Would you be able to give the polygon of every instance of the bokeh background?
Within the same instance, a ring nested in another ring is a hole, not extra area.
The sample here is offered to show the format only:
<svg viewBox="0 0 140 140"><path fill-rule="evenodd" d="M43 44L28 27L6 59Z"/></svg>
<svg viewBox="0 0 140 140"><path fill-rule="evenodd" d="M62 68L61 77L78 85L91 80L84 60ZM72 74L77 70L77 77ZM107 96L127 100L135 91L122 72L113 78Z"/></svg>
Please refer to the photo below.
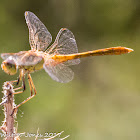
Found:
<svg viewBox="0 0 140 140"><path fill-rule="evenodd" d="M27 135L32 133L36 134L39 127L39 134L52 133L57 133L63 130L66 131L60 136L63 137L70 135L68 139L73 140L132 140L140 140L140 66L139 62L140 58L140 0L83 0L27 0L21 1L17 0L11 1L6 0L4 1L0 0L0 53L12 52L16 52L30 49L28 38L28 29L24 17L24 12L27 10L31 11L36 14L52 34L54 40L60 28L65 27L69 29L74 33L78 46L79 52L115 46L126 46L134 49L135 51L129 54L118 56L110 56L92 57L81 59L81 63L79 65L71 67L75 73L75 79L69 83L65 84L58 83L52 80L44 70L33 73L32 77L37 90L37 96L19 108L17 117L18 125L18 133L26 132ZM4 73L4 71L0 70L0 86L2 91L3 82L16 79L18 75L10 76ZM28 97L30 94L29 87L26 79L27 90L22 94L14 96L17 104L18 104ZM0 113L0 121L2 121L4 117L1 106ZM33 140L35 137L21 137L21 139ZM0 97L1 99L3 95L1 92Z"/></svg>

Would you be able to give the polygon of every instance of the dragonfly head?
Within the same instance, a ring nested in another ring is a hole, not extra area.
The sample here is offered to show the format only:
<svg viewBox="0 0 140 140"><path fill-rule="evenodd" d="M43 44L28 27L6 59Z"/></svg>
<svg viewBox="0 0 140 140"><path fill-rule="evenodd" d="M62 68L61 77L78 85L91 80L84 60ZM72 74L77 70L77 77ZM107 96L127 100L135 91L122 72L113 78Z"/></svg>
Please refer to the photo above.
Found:
<svg viewBox="0 0 140 140"><path fill-rule="evenodd" d="M12 58L8 57L10 58L8 58L2 62L1 66L5 73L10 74L8 75L13 75L17 73L17 66L15 62Z"/></svg>

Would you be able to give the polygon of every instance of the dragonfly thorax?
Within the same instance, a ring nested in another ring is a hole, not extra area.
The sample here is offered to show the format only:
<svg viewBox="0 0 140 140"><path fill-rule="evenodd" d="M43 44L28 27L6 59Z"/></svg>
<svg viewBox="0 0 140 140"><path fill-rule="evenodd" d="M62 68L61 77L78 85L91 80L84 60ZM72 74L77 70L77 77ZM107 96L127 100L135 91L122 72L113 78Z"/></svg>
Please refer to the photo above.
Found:
<svg viewBox="0 0 140 140"><path fill-rule="evenodd" d="M44 60L43 58L42 60L37 63L38 64L32 65L21 65L17 68L22 69L23 69L24 73L32 73L36 71L41 70L43 68Z"/></svg>

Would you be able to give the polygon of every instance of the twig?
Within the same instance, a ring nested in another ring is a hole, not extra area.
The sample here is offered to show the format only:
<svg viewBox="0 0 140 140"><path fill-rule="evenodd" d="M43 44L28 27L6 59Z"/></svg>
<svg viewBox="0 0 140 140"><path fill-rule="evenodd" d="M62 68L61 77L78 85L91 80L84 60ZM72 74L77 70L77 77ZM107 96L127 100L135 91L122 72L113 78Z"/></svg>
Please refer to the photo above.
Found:
<svg viewBox="0 0 140 140"><path fill-rule="evenodd" d="M14 140L18 139L16 135L15 129L14 125L16 116L16 112L13 113L13 110L15 106L14 99L14 94L13 94L14 92L13 87L10 82L5 82L3 86L3 91L4 95L2 99L1 105L5 106L4 107L4 113L5 117L2 125L0 129L1 129L5 136L5 140Z"/></svg>
<svg viewBox="0 0 140 140"><path fill-rule="evenodd" d="M5 138L3 139L6 140L20 140L20 136L19 138L17 131L17 126L15 129L15 125L14 125L16 121L15 120L17 112L17 111L13 109L16 107L14 99L14 92L13 87L11 83L12 82L5 82L3 86L3 91L4 95L2 99L2 102L0 104L4 106L4 113L5 117L2 125L0 128L1 129L3 133ZM51 137L47 139L42 139L45 140L52 140L56 138L57 136L61 137L59 136L65 131L63 131L59 133L54 136ZM69 135L63 138L59 138L57 139L63 140L69 137L71 135ZM37 135L35 138L35 140L37 140L38 136L38 132L39 130L38 128Z"/></svg>

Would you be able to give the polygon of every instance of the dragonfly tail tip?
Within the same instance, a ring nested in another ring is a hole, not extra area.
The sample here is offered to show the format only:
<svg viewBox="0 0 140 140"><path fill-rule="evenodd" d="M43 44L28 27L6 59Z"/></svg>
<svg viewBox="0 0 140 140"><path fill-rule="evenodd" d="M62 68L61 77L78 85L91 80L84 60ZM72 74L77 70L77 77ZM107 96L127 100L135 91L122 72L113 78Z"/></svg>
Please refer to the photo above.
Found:
<svg viewBox="0 0 140 140"><path fill-rule="evenodd" d="M131 51L135 51L134 50L130 48L126 48L128 49L128 53L133 52Z"/></svg>

